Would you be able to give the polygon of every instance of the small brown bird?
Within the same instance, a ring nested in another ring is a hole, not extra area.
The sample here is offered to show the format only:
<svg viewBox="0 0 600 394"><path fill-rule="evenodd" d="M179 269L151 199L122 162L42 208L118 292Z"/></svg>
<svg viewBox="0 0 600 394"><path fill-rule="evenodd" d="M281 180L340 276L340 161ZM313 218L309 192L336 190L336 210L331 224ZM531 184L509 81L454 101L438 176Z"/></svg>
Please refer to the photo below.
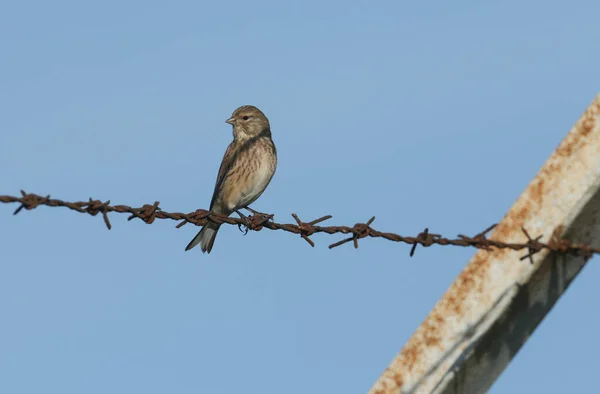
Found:
<svg viewBox="0 0 600 394"><path fill-rule="evenodd" d="M233 126L233 140L228 147L225 153L219 170L213 195L210 205L210 211L227 216L253 203L264 191L270 182L275 172L277 164L276 148L272 141L269 120L257 107L247 105L237 108L226 122ZM220 225L209 221L186 247L186 251L200 243L202 251L210 253Z"/></svg>

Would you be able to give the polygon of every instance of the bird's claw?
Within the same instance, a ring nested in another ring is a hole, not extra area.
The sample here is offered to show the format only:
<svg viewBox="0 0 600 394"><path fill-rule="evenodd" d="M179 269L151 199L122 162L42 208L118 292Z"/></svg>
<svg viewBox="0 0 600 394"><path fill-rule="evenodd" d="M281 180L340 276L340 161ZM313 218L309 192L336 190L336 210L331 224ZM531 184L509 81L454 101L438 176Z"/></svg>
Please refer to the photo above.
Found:
<svg viewBox="0 0 600 394"><path fill-rule="evenodd" d="M241 219L245 221L245 224L240 223L239 225L238 223L238 229L246 235L248 232L251 224L251 220L246 216L242 214L239 210L236 210L236 212L240 217ZM242 226L246 227L245 228L245 230L242 230Z"/></svg>

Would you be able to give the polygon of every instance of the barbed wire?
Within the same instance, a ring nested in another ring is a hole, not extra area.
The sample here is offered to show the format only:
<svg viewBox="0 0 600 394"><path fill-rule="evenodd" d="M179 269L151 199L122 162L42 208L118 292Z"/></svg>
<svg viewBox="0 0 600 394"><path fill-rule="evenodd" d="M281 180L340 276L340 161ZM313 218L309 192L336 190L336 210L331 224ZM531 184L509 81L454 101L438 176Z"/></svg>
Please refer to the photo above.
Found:
<svg viewBox="0 0 600 394"><path fill-rule="evenodd" d="M131 214L127 220L139 219L150 225L157 219L168 219L182 221L175 227L179 228L188 223L203 226L210 222L221 224L237 225L241 229L242 225L246 230L259 231L265 228L272 230L281 230L299 235L314 248L314 243L309 237L316 233L339 234L349 234L351 236L329 245L330 249L352 241L355 248L358 248L358 240L366 237L379 238L411 245L410 256L414 255L417 245L428 247L433 245L469 247L488 250L498 249L527 250L527 254L520 259L528 259L533 263L532 255L545 249L556 253L578 255L588 258L595 254L600 254L600 248L594 248L588 245L572 243L553 234L549 243L539 242L542 236L532 238L526 230L522 228L526 241L521 243L506 243L489 239L485 237L497 224L490 226L483 231L471 237L460 234L455 239L445 238L438 234L429 233L428 228L414 237L379 231L370 226L376 218L372 217L365 223L357 223L353 226L320 226L316 224L333 218L330 214L308 222L303 222L295 213L291 214L297 224L276 223L273 219L274 215L262 213L249 209L252 214L238 218L224 216L201 209L189 213L167 212L160 209L158 201L136 208L125 205L110 205L110 200L104 202L90 198L89 201L70 202L30 193L21 190L21 197L0 195L0 203L19 203L20 205L13 214L18 214L22 209L31 210L43 205L53 207L62 207L93 216L101 214L108 229L112 227L108 217L111 212Z"/></svg>

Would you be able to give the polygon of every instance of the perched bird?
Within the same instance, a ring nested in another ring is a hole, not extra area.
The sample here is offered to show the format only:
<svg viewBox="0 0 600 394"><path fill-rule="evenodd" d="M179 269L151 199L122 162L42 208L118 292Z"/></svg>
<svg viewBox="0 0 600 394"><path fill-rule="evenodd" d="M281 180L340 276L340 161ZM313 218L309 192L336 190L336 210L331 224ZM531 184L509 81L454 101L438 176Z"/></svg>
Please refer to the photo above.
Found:
<svg viewBox="0 0 600 394"><path fill-rule="evenodd" d="M233 126L233 140L228 147L225 153L219 170L213 195L210 205L210 211L227 216L253 203L264 191L270 182L276 170L277 160L276 147L272 141L269 120L257 107L247 105L237 108L226 122ZM200 243L202 251L210 253L220 225L209 221L186 247L186 251Z"/></svg>

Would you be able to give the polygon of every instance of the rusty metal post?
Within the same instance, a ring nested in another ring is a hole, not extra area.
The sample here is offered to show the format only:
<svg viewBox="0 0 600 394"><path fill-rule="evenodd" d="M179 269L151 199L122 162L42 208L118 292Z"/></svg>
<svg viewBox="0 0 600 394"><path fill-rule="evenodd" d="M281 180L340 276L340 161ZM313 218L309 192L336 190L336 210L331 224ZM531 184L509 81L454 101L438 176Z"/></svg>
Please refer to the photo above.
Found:
<svg viewBox="0 0 600 394"><path fill-rule="evenodd" d="M505 249L479 250L372 388L370 394L397 393L485 393L519 350L587 262L589 256L557 255L546 250L534 254L531 261L521 259L524 253ZM488 238L508 242L526 242L528 237L542 236L540 242L557 242L560 238L596 247L600 245L600 138L600 95L598 95Z"/></svg>

